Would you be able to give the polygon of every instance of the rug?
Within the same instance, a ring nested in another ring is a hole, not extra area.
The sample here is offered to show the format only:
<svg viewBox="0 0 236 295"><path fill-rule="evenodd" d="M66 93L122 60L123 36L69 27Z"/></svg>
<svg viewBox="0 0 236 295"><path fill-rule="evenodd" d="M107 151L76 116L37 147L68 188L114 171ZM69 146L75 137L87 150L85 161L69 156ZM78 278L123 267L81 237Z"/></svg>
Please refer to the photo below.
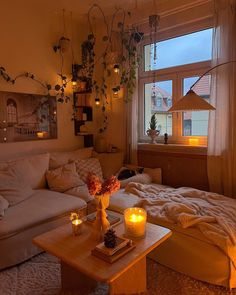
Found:
<svg viewBox="0 0 236 295"><path fill-rule="evenodd" d="M43 253L15 267L10 268L4 271L0 272L0 295L80 295L86 295L84 294L65 292L60 292L60 265L58 259L46 253ZM170 269L157 263L148 258L147 262L148 286L148 291L144 295L236 295L236 290L230 292L224 288L199 281L193 279ZM88 295L104 295L108 294L108 289L106 285L100 284L94 292Z"/></svg>

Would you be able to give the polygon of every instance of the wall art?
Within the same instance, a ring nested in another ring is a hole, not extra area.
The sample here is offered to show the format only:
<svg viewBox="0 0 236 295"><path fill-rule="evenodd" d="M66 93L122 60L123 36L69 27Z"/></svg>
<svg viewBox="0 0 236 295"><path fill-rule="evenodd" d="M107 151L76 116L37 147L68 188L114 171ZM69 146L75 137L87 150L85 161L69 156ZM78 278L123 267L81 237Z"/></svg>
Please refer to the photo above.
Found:
<svg viewBox="0 0 236 295"><path fill-rule="evenodd" d="M56 139L57 137L57 111L56 98L52 96L46 96L40 95L9 92L0 91L0 142L3 143L25 141L33 140Z"/></svg>

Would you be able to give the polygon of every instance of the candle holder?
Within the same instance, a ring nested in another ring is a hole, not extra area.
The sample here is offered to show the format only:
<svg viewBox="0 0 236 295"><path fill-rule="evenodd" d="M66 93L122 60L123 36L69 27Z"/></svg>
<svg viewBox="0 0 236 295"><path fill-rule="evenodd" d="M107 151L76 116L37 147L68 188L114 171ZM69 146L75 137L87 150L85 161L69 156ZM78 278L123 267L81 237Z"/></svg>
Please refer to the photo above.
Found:
<svg viewBox="0 0 236 295"><path fill-rule="evenodd" d="M135 207L133 208L129 208L124 211L124 216L125 232L125 236L129 238L136 239L143 238L145 237L146 229L146 223L147 215L146 211L142 208Z"/></svg>
<svg viewBox="0 0 236 295"><path fill-rule="evenodd" d="M83 223L82 219L79 218L79 214L75 213L71 213L70 220L71 220L72 228L72 232L74 236L78 236L77 235L81 234L82 226Z"/></svg>

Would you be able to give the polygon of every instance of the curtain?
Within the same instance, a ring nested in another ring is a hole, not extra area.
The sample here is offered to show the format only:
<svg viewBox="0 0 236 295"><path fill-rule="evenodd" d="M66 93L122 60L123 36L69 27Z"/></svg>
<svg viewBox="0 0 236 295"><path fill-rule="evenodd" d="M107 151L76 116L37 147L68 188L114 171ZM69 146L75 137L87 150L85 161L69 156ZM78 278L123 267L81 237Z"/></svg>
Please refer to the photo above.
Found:
<svg viewBox="0 0 236 295"><path fill-rule="evenodd" d="M130 164L137 165L138 163L137 155L138 135L138 81L136 81L136 85L134 93L131 101L125 102L125 106L124 107L126 111L126 162Z"/></svg>
<svg viewBox="0 0 236 295"><path fill-rule="evenodd" d="M210 191L219 193L236 198L236 63L231 63L217 68L216 70L212 71L211 88L211 103L216 107L216 111L211 111L209 117L208 148L208 175ZM215 6L216 24L213 36L213 62L212 66L229 61L236 60L236 0L215 0Z"/></svg>

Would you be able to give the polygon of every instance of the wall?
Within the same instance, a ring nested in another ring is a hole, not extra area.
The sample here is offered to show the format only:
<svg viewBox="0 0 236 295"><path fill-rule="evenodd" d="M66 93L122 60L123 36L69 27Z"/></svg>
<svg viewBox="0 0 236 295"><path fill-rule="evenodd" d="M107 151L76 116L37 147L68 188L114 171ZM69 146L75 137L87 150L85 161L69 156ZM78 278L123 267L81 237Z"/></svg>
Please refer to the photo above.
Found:
<svg viewBox="0 0 236 295"><path fill-rule="evenodd" d="M1 1L0 6L0 34L1 38L0 55L0 66L4 67L10 75L15 76L20 73L27 71L34 73L39 79L55 85L58 80L57 72L60 73L60 61L59 54L55 54L51 46L58 41L62 34L62 22L61 11L58 13L47 10L42 6L34 6L33 0L31 5L23 5L24 1ZM35 153L39 151L52 150L72 149L83 145L83 138L74 136L73 122L71 121L72 113L72 101L67 104L58 104L57 115L58 113L58 139L54 140L32 141L13 143L0 143L0 160L30 153ZM32 81L24 78L17 81L15 85L8 84L0 77L0 91L8 91L40 94L44 94L44 90L39 85ZM84 28L73 22L68 31L72 31L73 27L73 37L76 57L78 60L80 41L83 37L81 32L77 31L79 27L84 32ZM70 74L71 57L69 53L66 57L69 62L65 63L65 72ZM71 87L68 93L72 93Z"/></svg>

